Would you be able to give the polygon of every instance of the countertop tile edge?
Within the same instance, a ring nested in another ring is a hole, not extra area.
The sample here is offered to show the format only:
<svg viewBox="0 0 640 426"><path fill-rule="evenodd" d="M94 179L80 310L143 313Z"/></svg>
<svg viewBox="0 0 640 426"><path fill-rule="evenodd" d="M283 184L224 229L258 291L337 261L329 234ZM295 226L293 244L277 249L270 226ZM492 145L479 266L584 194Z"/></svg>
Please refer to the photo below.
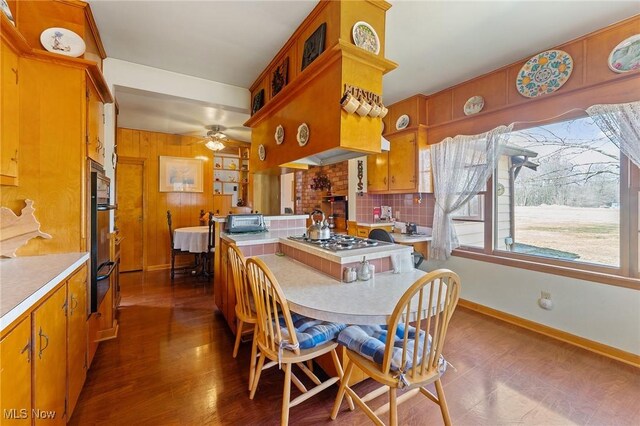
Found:
<svg viewBox="0 0 640 426"><path fill-rule="evenodd" d="M84 252L81 257L66 268L60 273L37 290L1 317L0 318L0 332L2 332L26 311L27 311L46 295L50 291L63 281L67 277L89 259L89 252Z"/></svg>

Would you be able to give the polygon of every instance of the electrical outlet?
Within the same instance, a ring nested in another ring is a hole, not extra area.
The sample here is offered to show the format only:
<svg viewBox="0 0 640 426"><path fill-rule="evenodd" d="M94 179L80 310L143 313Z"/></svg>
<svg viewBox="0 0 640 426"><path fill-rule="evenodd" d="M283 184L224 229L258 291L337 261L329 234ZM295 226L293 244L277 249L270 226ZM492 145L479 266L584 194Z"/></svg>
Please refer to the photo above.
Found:
<svg viewBox="0 0 640 426"><path fill-rule="evenodd" d="M541 298L544 299L551 299L551 293L547 291L541 291Z"/></svg>

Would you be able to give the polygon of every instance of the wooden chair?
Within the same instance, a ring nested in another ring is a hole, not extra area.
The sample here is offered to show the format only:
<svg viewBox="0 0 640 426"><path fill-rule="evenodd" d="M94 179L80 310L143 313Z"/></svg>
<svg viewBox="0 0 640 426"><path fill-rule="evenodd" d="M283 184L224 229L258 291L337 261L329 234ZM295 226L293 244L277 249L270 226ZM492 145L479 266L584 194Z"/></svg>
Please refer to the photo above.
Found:
<svg viewBox="0 0 640 426"><path fill-rule="evenodd" d="M240 344L244 323L253 327L253 335L249 381L249 391L254 380L257 354L257 327L255 327L257 320L256 313L252 304L252 299L251 288L246 274L245 259L241 251L235 244L231 244L228 249L228 258L231 265L234 286L236 297L236 304L235 309L237 324L236 338L233 353L233 358L236 358Z"/></svg>
<svg viewBox="0 0 640 426"><path fill-rule="evenodd" d="M175 265L175 257L178 255L190 255L197 259L197 256L193 253L174 248L174 235L172 227L172 216L170 210L167 210L167 220L169 232L170 240L171 267L171 279L174 280L176 270ZM180 268L176 271L181 272L193 271L197 265L197 261L194 261L194 265Z"/></svg>
<svg viewBox="0 0 640 426"><path fill-rule="evenodd" d="M342 376L342 369L336 352L337 344L334 340L329 340L309 349L301 349L287 301L277 281L265 263L260 258L249 258L246 262L247 274L251 285L257 316L257 325L256 340L260 355L255 371L255 377L251 387L250 399L254 398L264 363L266 358L284 365L285 373L281 419L282 426L288 424L289 409L295 406L341 380ZM330 352L338 375L323 382L303 363ZM296 364L316 385L313 389L308 390L292 372L292 364ZM290 402L290 391L292 381L297 388L303 393ZM334 325L331 323L323 323L323 325Z"/></svg>
<svg viewBox="0 0 640 426"><path fill-rule="evenodd" d="M459 296L460 282L458 275L448 270L440 269L430 273L415 282L403 295L398 302L387 324L387 335L381 364L349 348L349 346L364 346L363 341L348 342L344 336L355 336L352 326L342 331L338 341L348 343L346 353L349 360L330 418L336 419L345 391L377 426L384 424L378 416L389 411L390 425L398 425L397 405L415 395L420 393L439 405L445 424L450 426L451 422L440 378L446 368L446 361L441 357L449 321L457 304ZM384 385L361 398L347 385L354 366L358 366L363 372ZM365 403L385 393L389 393L389 402L374 412ZM426 385L434 383L437 396L426 389ZM407 392L396 398L397 388L408 388ZM415 323L415 329L409 323Z"/></svg>
<svg viewBox="0 0 640 426"><path fill-rule="evenodd" d="M214 216L211 210L208 215L208 228L207 251L203 257L203 264L204 272L206 276L213 277L213 271L215 248L215 225Z"/></svg>

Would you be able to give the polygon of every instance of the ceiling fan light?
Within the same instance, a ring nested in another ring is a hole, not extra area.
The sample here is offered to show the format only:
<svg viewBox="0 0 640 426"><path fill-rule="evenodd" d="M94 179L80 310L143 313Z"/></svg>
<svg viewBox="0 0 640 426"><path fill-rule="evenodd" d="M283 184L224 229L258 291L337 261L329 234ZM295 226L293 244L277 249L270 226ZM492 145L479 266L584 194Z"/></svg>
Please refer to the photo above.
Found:
<svg viewBox="0 0 640 426"><path fill-rule="evenodd" d="M218 140L210 140L205 143L205 146L209 149L213 151L219 151L225 148L224 144Z"/></svg>

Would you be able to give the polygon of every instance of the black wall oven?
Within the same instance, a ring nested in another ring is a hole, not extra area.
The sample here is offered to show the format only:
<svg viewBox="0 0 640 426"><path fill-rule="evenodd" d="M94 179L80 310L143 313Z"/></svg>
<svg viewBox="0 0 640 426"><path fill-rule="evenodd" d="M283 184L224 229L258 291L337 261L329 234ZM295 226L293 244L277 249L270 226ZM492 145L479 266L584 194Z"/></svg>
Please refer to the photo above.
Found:
<svg viewBox="0 0 640 426"><path fill-rule="evenodd" d="M91 205L90 209L91 219L91 286L89 290L91 302L91 312L96 312L109 287L110 277L116 267L115 263L110 260L109 240L110 222L110 210L116 208L110 202L110 179L105 175L101 165L91 162Z"/></svg>

